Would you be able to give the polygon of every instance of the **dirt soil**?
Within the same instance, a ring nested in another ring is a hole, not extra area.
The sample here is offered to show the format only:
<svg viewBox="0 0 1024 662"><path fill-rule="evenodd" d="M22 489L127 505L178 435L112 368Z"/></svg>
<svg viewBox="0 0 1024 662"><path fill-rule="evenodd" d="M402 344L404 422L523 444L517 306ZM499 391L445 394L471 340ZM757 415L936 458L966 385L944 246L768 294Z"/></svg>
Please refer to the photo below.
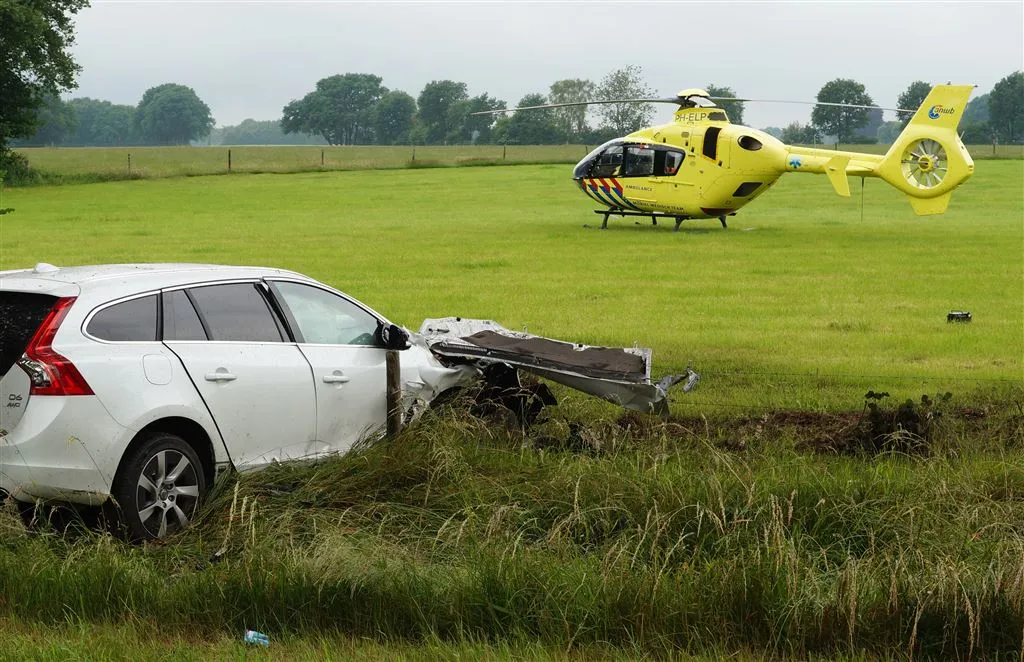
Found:
<svg viewBox="0 0 1024 662"><path fill-rule="evenodd" d="M636 412L628 411L619 416L615 424L638 435L648 436L660 433L679 440L700 436L710 437L722 448L739 452L761 439L789 438L793 440L797 449L803 452L829 454L855 454L897 451L921 455L929 454L932 435L940 418L970 427L985 427L995 423L986 409L974 407L954 408L940 415L926 408L889 405L878 409L877 413L870 411L833 413L793 410L776 411L753 416L713 419L697 416L672 416L666 421ZM1024 439L1024 416L1012 416L997 425L1000 435Z"/></svg>

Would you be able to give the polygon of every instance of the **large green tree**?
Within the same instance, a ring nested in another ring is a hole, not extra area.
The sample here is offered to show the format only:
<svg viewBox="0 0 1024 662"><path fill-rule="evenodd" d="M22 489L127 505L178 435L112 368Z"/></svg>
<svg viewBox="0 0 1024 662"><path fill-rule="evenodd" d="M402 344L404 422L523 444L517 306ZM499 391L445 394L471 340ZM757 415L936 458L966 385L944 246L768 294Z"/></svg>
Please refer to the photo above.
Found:
<svg viewBox="0 0 1024 662"><path fill-rule="evenodd" d="M729 117L730 121L736 124L743 124L744 102L740 101L717 101L716 104L723 108ZM708 84L706 90L711 97L723 97L736 98L737 96L731 87L719 86L712 84Z"/></svg>
<svg viewBox="0 0 1024 662"><path fill-rule="evenodd" d="M785 143L790 144L813 144L821 142L819 134L812 124L802 125L798 122L793 122L781 130L780 140Z"/></svg>
<svg viewBox="0 0 1024 662"><path fill-rule="evenodd" d="M121 146L135 144L138 140L135 134L134 126L135 106L115 104L108 101L86 98L73 99L67 103L74 110L77 120L77 129L64 143L68 145L81 146Z"/></svg>
<svg viewBox="0 0 1024 662"><path fill-rule="evenodd" d="M1001 141L1005 143L1018 143L1024 136L1024 73L1016 71L997 82L990 94L988 102L989 116L989 124Z"/></svg>
<svg viewBox="0 0 1024 662"><path fill-rule="evenodd" d="M447 142L454 142L484 144L493 142L492 131L497 118L496 114L473 115L477 113L501 109L507 106L503 100L493 98L485 93L471 99L454 103L449 110L449 122L450 128Z"/></svg>
<svg viewBox="0 0 1024 662"><path fill-rule="evenodd" d="M583 79L563 79L551 84L548 97L551 104L568 103L578 103L594 100L596 87L592 81ZM573 142L581 141L583 136L590 131L586 118L588 110L587 105L579 105L553 109L553 115L559 129L568 141Z"/></svg>
<svg viewBox="0 0 1024 662"><path fill-rule="evenodd" d="M905 111L897 111L897 117L902 126L906 126L916 111L923 102L932 89L932 85L924 81L919 80L910 84L899 96L897 102L897 108L905 109Z"/></svg>
<svg viewBox="0 0 1024 662"><path fill-rule="evenodd" d="M559 129L553 109L516 110L509 123L505 140L509 143L525 145L550 144L562 142L564 135ZM548 103L548 99L542 94L528 94L521 99L516 107L526 107L544 105Z"/></svg>
<svg viewBox="0 0 1024 662"><path fill-rule="evenodd" d="M315 89L300 100L294 100L284 107L281 127L287 133L309 133L321 135L332 145L351 144L363 144L373 142L374 108L388 90L381 85L382 79L373 74L348 73L341 75L335 75L319 80Z"/></svg>
<svg viewBox="0 0 1024 662"><path fill-rule="evenodd" d="M8 141L13 138L30 137L35 133L40 121L38 110L48 97L54 97L75 87L75 76L80 70L69 51L74 42L73 16L88 5L88 0L0 0L0 168L5 160Z"/></svg>
<svg viewBox="0 0 1024 662"><path fill-rule="evenodd" d="M816 105L812 112L812 123L823 134L836 136L840 143L852 142L857 129L867 125L870 117L869 109L845 106ZM834 79L823 86L817 96L817 101L835 104L849 104L863 106L873 106L874 102L867 93L863 84L851 79Z"/></svg>
<svg viewBox="0 0 1024 662"><path fill-rule="evenodd" d="M989 104L990 93L986 93L970 100L965 109L962 121L970 121L982 123L987 123L990 119L988 102Z"/></svg>
<svg viewBox="0 0 1024 662"><path fill-rule="evenodd" d="M196 94L192 88L174 83L167 83L148 89L144 94L137 108L134 119L137 134L144 143L155 145L184 145L192 141L209 135L214 123L209 107Z"/></svg>
<svg viewBox="0 0 1024 662"><path fill-rule="evenodd" d="M375 107L373 114L373 125L377 143L386 145L406 143L410 142L410 136L416 111L416 103L414 98L405 92L396 90L385 93Z"/></svg>
<svg viewBox="0 0 1024 662"><path fill-rule="evenodd" d="M626 67L609 72L602 80L597 89L598 97L605 100L651 98L653 93L644 80L641 67L628 64ZM603 119L604 125L621 135L633 132L650 123L654 113L654 106L649 103L617 103L597 105L597 113Z"/></svg>
<svg viewBox="0 0 1024 662"><path fill-rule="evenodd" d="M989 103L990 93L986 93L970 100L966 106L958 130L964 143L969 145L990 143L995 136L990 123Z"/></svg>
<svg viewBox="0 0 1024 662"><path fill-rule="evenodd" d="M70 105L56 96L48 96L37 112L39 125L34 135L28 139L15 142L21 146L52 146L66 144L76 131L78 122L75 111Z"/></svg>
<svg viewBox="0 0 1024 662"><path fill-rule="evenodd" d="M458 106L453 113L453 106L469 99L466 83L447 80L435 81L425 85L418 98L419 118L426 132L426 142L436 144L446 142L453 136L457 136L460 128L457 123L460 117L466 116Z"/></svg>

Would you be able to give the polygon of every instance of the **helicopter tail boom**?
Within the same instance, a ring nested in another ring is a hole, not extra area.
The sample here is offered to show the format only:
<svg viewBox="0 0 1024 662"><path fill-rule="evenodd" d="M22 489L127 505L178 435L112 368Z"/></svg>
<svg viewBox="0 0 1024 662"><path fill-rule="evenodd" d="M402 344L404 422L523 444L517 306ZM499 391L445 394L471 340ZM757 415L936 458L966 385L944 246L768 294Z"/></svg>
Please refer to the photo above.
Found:
<svg viewBox="0 0 1024 662"><path fill-rule="evenodd" d="M878 177L907 195L917 215L941 214L946 210L953 189L973 174L974 163L956 132L973 86L936 85L884 156L786 145L784 171L826 174L838 195L846 197L851 196L847 176Z"/></svg>

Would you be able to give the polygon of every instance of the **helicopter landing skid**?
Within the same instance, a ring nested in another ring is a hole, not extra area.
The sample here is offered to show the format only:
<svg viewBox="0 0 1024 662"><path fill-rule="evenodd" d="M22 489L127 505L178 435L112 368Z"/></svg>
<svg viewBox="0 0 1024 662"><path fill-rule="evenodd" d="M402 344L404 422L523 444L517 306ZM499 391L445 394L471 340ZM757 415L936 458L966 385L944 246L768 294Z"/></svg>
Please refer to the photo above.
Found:
<svg viewBox="0 0 1024 662"><path fill-rule="evenodd" d="M603 215L603 219L601 229L607 229L608 219L613 215L623 217L631 216L649 218L652 220L652 225L656 226L659 218L669 218L675 220L675 224L674 231L678 231L682 222L691 218L691 217L683 215L676 215L653 212L642 212L619 209L607 209L605 210L594 210L594 213ZM718 217L721 223L723 228L728 228L725 215Z"/></svg>

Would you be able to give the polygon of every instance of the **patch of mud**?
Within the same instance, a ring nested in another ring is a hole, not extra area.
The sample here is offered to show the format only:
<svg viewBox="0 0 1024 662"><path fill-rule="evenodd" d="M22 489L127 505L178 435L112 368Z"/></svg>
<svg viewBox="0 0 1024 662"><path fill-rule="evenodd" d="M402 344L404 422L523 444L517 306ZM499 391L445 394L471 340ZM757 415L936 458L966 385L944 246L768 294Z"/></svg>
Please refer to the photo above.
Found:
<svg viewBox="0 0 1024 662"><path fill-rule="evenodd" d="M793 439L801 451L834 453L851 451L860 446L858 430L861 419L860 413L827 413L807 411L778 411L755 416L715 419L698 416L672 416L665 422L633 412L626 412L615 421L619 426L640 435L662 434L675 439L684 439L698 436L712 440L716 445L727 450L742 451L751 445L764 441L786 437Z"/></svg>
<svg viewBox="0 0 1024 662"><path fill-rule="evenodd" d="M711 419L700 416L673 416L664 421L635 412L625 412L616 419L617 426L638 437L665 436L673 439L704 438L727 450L740 451L767 441L789 439L800 452L850 455L895 452L917 455L930 455L931 440L939 414L933 407L908 401L886 407L866 408L859 412L824 412L793 410L767 412L761 415ZM946 413L945 418L970 427L986 427L991 423L989 411L984 407L958 407ZM1016 416L1011 416L999 426L1010 438L1020 436L1024 420L1015 422Z"/></svg>

